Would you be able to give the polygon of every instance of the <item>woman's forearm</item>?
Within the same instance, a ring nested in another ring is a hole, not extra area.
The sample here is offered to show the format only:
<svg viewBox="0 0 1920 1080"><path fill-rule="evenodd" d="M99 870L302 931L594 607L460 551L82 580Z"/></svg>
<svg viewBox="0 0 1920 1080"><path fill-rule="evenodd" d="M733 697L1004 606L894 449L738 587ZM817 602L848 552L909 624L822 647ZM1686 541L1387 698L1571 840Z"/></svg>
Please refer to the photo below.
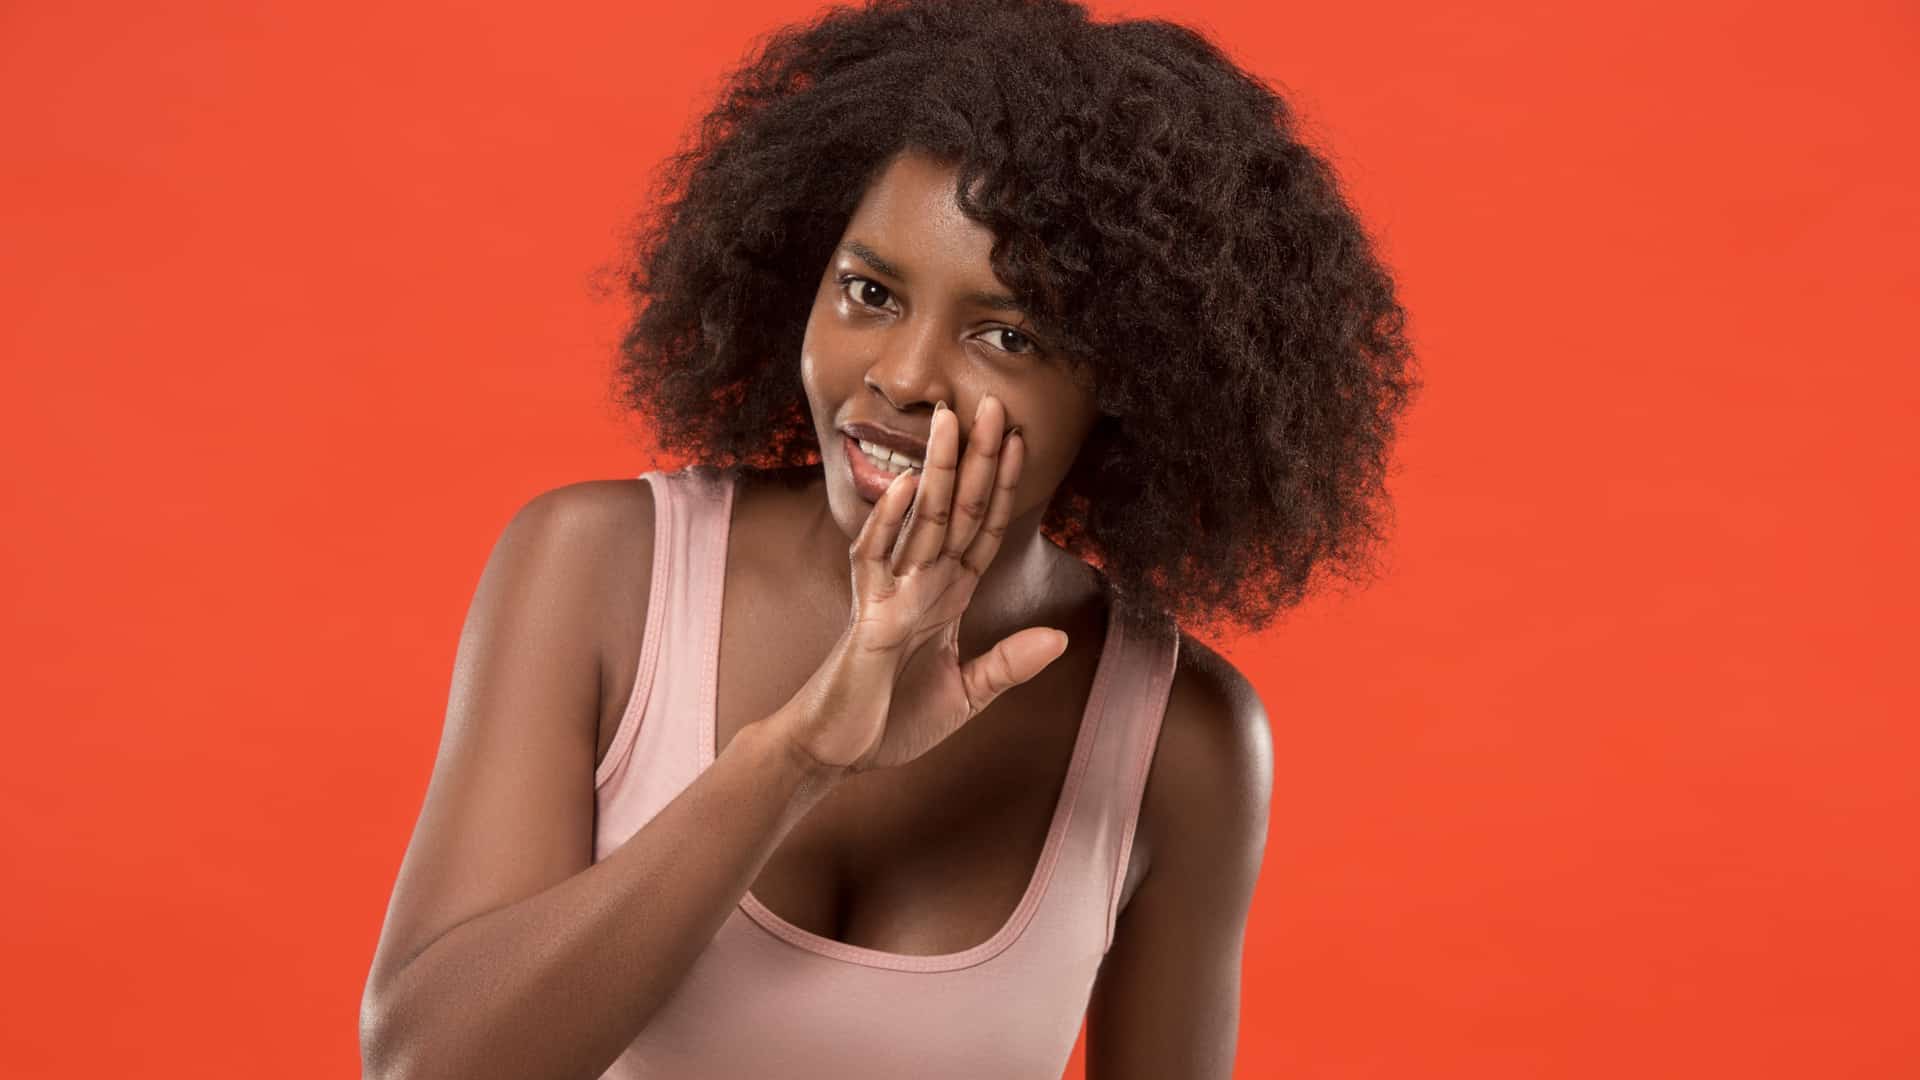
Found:
<svg viewBox="0 0 1920 1080"><path fill-rule="evenodd" d="M367 1075L378 1080L596 1078L618 1057L682 980L786 835L835 783L793 748L779 713L741 729L709 768L604 860L534 896L456 926L403 966L371 1000L363 1036Z"/></svg>

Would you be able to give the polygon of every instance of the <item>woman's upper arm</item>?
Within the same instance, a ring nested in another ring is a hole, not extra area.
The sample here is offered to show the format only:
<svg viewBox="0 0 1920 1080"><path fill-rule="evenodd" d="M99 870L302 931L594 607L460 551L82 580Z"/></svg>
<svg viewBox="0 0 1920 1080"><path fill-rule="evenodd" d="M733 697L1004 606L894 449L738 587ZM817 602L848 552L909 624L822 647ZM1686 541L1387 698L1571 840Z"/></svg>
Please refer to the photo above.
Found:
<svg viewBox="0 0 1920 1080"><path fill-rule="evenodd" d="M1086 1062L1088 1080L1125 1080L1176 1076L1196 1080L1229 1080L1237 1042L1241 963L1247 916L1264 855L1271 784L1271 739L1263 706L1242 675L1205 647L1191 642L1182 646L1183 665L1172 689L1142 808L1143 829L1151 828L1150 867L1116 922L1114 941L1100 969L1089 1006Z"/></svg>
<svg viewBox="0 0 1920 1080"><path fill-rule="evenodd" d="M457 647L446 718L425 799L400 868L364 994L372 1002L394 973L441 936L470 919L516 903L586 869L592 861L595 764L607 598L628 595L613 585L616 568L647 575L650 565L652 505L648 485L593 480L550 490L528 501L504 527L479 578ZM645 547L636 566L630 562L637 543Z"/></svg>

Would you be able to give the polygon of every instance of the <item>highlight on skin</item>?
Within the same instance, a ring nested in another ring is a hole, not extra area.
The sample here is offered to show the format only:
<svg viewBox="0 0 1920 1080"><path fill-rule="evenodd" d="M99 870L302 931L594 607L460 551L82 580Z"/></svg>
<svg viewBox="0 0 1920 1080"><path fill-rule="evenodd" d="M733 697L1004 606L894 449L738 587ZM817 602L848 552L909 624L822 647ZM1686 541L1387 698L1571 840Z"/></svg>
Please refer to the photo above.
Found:
<svg viewBox="0 0 1920 1080"><path fill-rule="evenodd" d="M1370 579L1392 515L1385 488L1391 445L1419 384L1396 286L1324 157L1306 145L1286 100L1187 27L1152 18L1099 24L1071 0L878 1L828 11L768 35L727 80L689 142L666 160L616 278L635 304L614 372L618 403L648 418L661 450L720 465L799 466L822 460L796 361L821 272L865 188L899 152L914 150L957 167L962 211L994 233L991 264L1058 361L1090 381L1101 414L1042 520L1046 537L1097 568L1136 611L1172 614L1188 631L1258 632L1304 598L1315 581Z"/></svg>

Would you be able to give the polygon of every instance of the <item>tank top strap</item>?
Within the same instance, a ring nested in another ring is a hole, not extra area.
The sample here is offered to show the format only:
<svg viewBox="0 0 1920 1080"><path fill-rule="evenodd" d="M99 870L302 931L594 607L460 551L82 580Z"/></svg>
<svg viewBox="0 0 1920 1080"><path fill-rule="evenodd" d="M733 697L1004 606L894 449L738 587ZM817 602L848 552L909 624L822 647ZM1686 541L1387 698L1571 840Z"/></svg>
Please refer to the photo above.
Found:
<svg viewBox="0 0 1920 1080"><path fill-rule="evenodd" d="M698 775L702 738L712 740L711 666L717 656L720 593L731 504L731 471L697 463L671 472L655 470L640 474L653 494L654 535L647 615L642 649L629 706L594 780L605 796L629 800L629 793L644 792L637 804L646 817Z"/></svg>
<svg viewBox="0 0 1920 1080"><path fill-rule="evenodd" d="M691 716L698 753L693 770L695 775L716 756L718 663L723 609L725 572L734 498L739 480L739 468L692 465L675 474L685 531L685 566L689 581L689 620L684 637L689 647L699 648L698 663L685 666L688 672L699 671L699 701Z"/></svg>
<svg viewBox="0 0 1920 1080"><path fill-rule="evenodd" d="M1095 743L1082 789L1077 797L1075 830L1081 832L1074 845L1092 867L1088 878L1100 892L1099 910L1104 918L1102 952L1111 946L1147 781L1169 697L1180 641L1177 625L1170 617L1152 621L1146 626L1123 618L1118 609L1108 615L1118 636L1113 668L1100 692Z"/></svg>

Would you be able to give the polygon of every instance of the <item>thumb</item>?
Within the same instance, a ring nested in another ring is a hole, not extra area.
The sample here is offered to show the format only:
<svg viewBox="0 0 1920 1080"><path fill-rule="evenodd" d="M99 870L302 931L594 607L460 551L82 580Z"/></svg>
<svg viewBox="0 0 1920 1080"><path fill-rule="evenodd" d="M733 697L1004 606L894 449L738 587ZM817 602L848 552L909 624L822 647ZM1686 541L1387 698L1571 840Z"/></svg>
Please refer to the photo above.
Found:
<svg viewBox="0 0 1920 1080"><path fill-rule="evenodd" d="M961 667L961 677L973 713L977 714L1005 691L1029 680L1065 652L1069 636L1054 628L1037 627L1022 630L1003 639L991 649Z"/></svg>

